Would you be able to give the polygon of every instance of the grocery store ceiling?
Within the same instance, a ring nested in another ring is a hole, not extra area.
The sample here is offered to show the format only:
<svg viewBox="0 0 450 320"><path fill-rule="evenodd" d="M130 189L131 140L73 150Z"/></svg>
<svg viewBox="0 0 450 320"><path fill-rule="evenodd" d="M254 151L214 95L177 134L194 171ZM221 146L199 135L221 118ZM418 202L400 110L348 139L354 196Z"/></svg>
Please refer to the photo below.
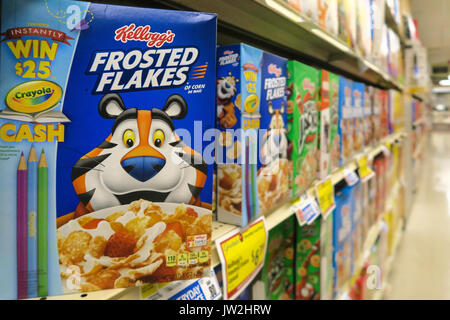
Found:
<svg viewBox="0 0 450 320"><path fill-rule="evenodd" d="M450 29L449 25L450 17L450 0L411 0L411 9L413 17L418 21L419 36L423 45L428 49L429 62L432 65L436 63L442 63L450 61Z"/></svg>

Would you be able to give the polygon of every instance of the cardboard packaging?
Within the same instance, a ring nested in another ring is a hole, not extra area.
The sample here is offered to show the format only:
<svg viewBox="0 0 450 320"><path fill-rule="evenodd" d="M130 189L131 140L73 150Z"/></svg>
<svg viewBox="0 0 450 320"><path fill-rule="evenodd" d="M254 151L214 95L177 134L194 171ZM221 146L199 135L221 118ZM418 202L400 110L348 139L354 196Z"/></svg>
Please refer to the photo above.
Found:
<svg viewBox="0 0 450 320"><path fill-rule="evenodd" d="M261 80L262 76L261 67L263 51L244 44L237 44L219 47L217 53L217 127L221 133L216 151L217 165L217 217L218 221L244 226L260 214L257 191L258 130L260 126L261 116L260 110L261 92Z"/></svg>
<svg viewBox="0 0 450 320"><path fill-rule="evenodd" d="M364 144L364 98L365 84L358 82L353 82L352 97L353 116L354 120L353 119L354 124L353 135L353 152L357 153L363 150Z"/></svg>
<svg viewBox="0 0 450 320"><path fill-rule="evenodd" d="M292 300L294 297L294 245L295 241L294 234L294 229L296 225L295 217L292 216L269 231L269 237L266 255L263 268L258 278L252 284L252 298L256 300Z"/></svg>
<svg viewBox="0 0 450 320"><path fill-rule="evenodd" d="M9 151L1 159L2 190L0 200L3 204L0 240L8 248L0 264L0 298L11 299L135 286L150 283L199 278L209 274L212 220L211 215L213 162L203 152L207 145L201 137L194 138L196 130L214 127L214 82L215 78L216 18L214 14L160 10L61 0L33 1L2 1L1 31L5 36L1 43L0 65L3 73L0 88L2 99L0 118L0 149ZM30 167L28 188L24 185L23 172ZM21 171L20 189L16 188L17 168ZM58 15L65 13L64 20Z"/></svg>
<svg viewBox="0 0 450 320"><path fill-rule="evenodd" d="M286 59L244 44L218 47L217 106L217 126L221 133L218 148L219 161L217 167L218 191L217 220L224 222L244 226L261 214L268 213L289 196L289 180L290 172L288 158L286 87Z"/></svg>
<svg viewBox="0 0 450 320"><path fill-rule="evenodd" d="M335 74L329 72L330 92L330 149L330 170L332 171L340 166L340 153L341 137L339 133L339 76Z"/></svg>
<svg viewBox="0 0 450 320"><path fill-rule="evenodd" d="M319 71L314 68L296 61L288 61L288 85L287 89L288 93L288 135L290 142L291 158L293 170L293 196L298 196L306 190L315 179L318 168L318 114L317 107L319 92Z"/></svg>
<svg viewBox="0 0 450 320"><path fill-rule="evenodd" d="M339 125L340 147L340 166L344 165L352 158L354 149L353 145L354 135L354 119L353 115L354 111L352 97L352 90L353 82L341 76L339 78Z"/></svg>

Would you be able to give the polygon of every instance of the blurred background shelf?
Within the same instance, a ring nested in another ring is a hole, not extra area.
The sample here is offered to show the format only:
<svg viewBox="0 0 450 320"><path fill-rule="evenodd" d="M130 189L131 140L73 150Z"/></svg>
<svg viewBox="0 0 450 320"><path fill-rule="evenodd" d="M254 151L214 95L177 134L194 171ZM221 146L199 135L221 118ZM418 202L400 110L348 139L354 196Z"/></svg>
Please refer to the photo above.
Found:
<svg viewBox="0 0 450 320"><path fill-rule="evenodd" d="M404 86L344 42L335 36L319 27L306 16L296 11L281 0L178 0L154 0L145 2L146 6L150 5L162 8L196 11L210 12L218 14L218 44L223 45L234 43L243 42L291 59L296 59L315 66L326 69L353 79L388 89L404 90ZM142 1L132 0L120 1L121 4L144 5Z"/></svg>

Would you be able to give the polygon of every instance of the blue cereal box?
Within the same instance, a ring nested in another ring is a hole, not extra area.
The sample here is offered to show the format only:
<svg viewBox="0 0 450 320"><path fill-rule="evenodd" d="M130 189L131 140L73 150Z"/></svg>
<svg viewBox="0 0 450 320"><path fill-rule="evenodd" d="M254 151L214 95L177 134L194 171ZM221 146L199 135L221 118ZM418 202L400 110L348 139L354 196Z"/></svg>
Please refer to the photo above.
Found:
<svg viewBox="0 0 450 320"><path fill-rule="evenodd" d="M0 239L3 257L0 263L0 298L14 299L135 286L144 284L196 278L208 275L210 263L212 184L214 156L214 134L208 134L208 129L214 130L216 57L216 15L210 14L150 9L61 0L15 0L2 2L0 61L1 73L0 94L3 98L0 108L0 171L2 176Z"/></svg>
<svg viewBox="0 0 450 320"><path fill-rule="evenodd" d="M352 99L354 123L353 140L353 149L355 153L362 151L364 144L364 100L365 84L358 82L353 82Z"/></svg>
<svg viewBox="0 0 450 320"><path fill-rule="evenodd" d="M341 295L345 284L351 278L352 256L352 243L351 239L352 225L352 209L353 205L352 200L352 187L344 187L343 189L336 192L335 197L336 208L333 213L333 258L335 298Z"/></svg>
<svg viewBox="0 0 450 320"><path fill-rule="evenodd" d="M363 212L362 201L363 191L362 184L363 183L359 182L352 186L352 242L352 266L351 271L353 275L354 273L355 264L360 257L360 254L362 254L364 238L365 236L363 233Z"/></svg>
<svg viewBox="0 0 450 320"><path fill-rule="evenodd" d="M244 226L260 214L260 209L258 201L257 184L258 131L260 127L261 115L260 110L262 78L262 63L263 51L244 44L231 45L219 47L217 53L217 78L216 82L217 98L217 127L220 132L216 151L217 167L217 217L218 221Z"/></svg>
<svg viewBox="0 0 450 320"><path fill-rule="evenodd" d="M269 212L289 196L289 165L287 155L288 144L287 133L286 79L287 81L286 68L286 59L264 51L262 61L262 90L260 106L260 129L258 139L258 175L257 182L259 207L262 214Z"/></svg>
<svg viewBox="0 0 450 320"><path fill-rule="evenodd" d="M339 79L339 130L338 130L340 138L341 149L340 162L341 166L345 165L351 158L353 154L353 140L354 124L352 102L352 89L353 81L340 76Z"/></svg>

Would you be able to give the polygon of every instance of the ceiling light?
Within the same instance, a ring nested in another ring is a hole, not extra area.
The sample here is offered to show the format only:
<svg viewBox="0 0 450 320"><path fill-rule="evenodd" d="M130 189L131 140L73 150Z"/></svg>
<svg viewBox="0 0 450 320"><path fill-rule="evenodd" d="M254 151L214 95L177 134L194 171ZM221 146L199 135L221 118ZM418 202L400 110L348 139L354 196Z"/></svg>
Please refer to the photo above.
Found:
<svg viewBox="0 0 450 320"><path fill-rule="evenodd" d="M450 79L442 79L444 80L440 80L439 83L441 86L450 86Z"/></svg>

